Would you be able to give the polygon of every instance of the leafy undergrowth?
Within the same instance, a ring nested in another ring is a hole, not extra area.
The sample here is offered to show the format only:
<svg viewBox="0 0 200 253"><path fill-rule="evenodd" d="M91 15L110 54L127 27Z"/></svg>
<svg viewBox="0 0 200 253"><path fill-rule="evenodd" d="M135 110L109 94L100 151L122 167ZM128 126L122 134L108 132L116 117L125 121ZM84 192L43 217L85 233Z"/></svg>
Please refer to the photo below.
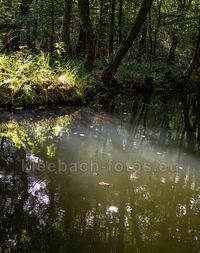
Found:
<svg viewBox="0 0 200 253"><path fill-rule="evenodd" d="M134 90L165 89L172 89L177 90L175 89L191 88L191 87L195 88L199 82L200 72L195 72L192 76L188 83L184 83L184 74L185 68L180 64L167 64L163 61L157 61L153 62L147 61L139 61L126 58L121 64L119 68L115 77L116 82L124 87L129 90ZM109 62L103 61L96 61L96 68L101 71L96 73L99 81L103 69L105 69Z"/></svg>
<svg viewBox="0 0 200 253"><path fill-rule="evenodd" d="M176 89L179 84L182 89L183 76L183 72L177 67L173 65L168 65L156 62L154 63L133 61L129 59L125 60L119 67L116 77L116 82L107 87L100 82L102 70L109 64L105 61L96 61L94 76L85 70L83 61L66 61L51 59L49 55L43 53L36 55L29 52L16 52L11 54L0 54L0 106L10 108L21 106L25 107L35 105L48 105L60 103L78 103L88 98L93 98L104 92L114 94L124 91L143 89L169 88Z"/></svg>
<svg viewBox="0 0 200 253"><path fill-rule="evenodd" d="M151 85L155 88L166 87L175 88L182 82L183 78L183 74L181 70L177 67L174 65L169 65L161 63L156 62L154 63L145 62L129 61L125 61L119 68L116 78L122 83L126 82L131 83L139 88L141 87L147 88Z"/></svg>
<svg viewBox="0 0 200 253"><path fill-rule="evenodd" d="M50 59L49 55L42 53L39 55L34 55L29 52L26 53L22 52L18 52L7 55L4 54L0 55L0 106L8 106L14 107L18 106L37 105L52 104L58 102L70 102L83 100L85 90L93 86L94 82L93 76L85 71L82 62L70 61L66 62L58 61Z"/></svg>

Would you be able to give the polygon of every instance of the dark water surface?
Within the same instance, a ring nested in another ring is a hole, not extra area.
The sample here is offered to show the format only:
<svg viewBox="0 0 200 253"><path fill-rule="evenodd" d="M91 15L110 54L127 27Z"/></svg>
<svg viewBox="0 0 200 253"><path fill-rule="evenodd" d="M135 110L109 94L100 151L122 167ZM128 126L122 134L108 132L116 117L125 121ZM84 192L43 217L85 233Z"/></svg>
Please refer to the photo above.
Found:
<svg viewBox="0 0 200 253"><path fill-rule="evenodd" d="M189 96L161 95L127 98L119 96L105 106L96 105L89 108L57 108L47 111L43 109L32 111L11 113L1 112L0 117L0 247L0 252L26 252L79 253L83 252L156 253L180 253L200 253L200 161L199 157L200 145L200 97L197 93Z"/></svg>

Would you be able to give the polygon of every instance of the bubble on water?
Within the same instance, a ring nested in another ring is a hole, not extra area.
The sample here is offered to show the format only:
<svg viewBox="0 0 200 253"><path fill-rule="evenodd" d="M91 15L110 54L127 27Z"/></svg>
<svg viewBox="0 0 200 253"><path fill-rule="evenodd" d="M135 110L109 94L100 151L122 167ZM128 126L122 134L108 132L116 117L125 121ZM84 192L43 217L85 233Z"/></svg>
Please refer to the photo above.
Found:
<svg viewBox="0 0 200 253"><path fill-rule="evenodd" d="M164 183L166 182L166 179L163 177L161 177L161 182Z"/></svg>
<svg viewBox="0 0 200 253"><path fill-rule="evenodd" d="M137 179L137 175L134 173L130 175L130 179L131 181L135 181Z"/></svg>
<svg viewBox="0 0 200 253"><path fill-rule="evenodd" d="M178 183L180 179L180 177L178 176L176 176L175 181L175 183Z"/></svg>
<svg viewBox="0 0 200 253"><path fill-rule="evenodd" d="M112 205L107 208L107 212L113 213L117 213L118 211L118 207Z"/></svg>
<svg viewBox="0 0 200 253"><path fill-rule="evenodd" d="M127 213L131 213L132 209L130 205L127 205L126 209Z"/></svg>

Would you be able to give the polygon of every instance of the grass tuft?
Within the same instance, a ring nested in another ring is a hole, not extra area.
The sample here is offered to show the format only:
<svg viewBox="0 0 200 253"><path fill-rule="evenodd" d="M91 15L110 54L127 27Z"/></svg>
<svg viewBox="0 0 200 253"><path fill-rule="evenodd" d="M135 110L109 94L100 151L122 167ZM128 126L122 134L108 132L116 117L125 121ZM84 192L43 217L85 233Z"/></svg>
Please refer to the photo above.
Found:
<svg viewBox="0 0 200 253"><path fill-rule="evenodd" d="M85 89L94 84L94 77L84 69L82 62L74 62L70 61L66 62L59 62L50 58L49 54L44 54L42 51L40 55L34 55L29 52L16 52L8 55L4 54L0 54L0 106L9 105L13 107L23 105L46 104L58 102L68 102L78 99L83 99Z"/></svg>

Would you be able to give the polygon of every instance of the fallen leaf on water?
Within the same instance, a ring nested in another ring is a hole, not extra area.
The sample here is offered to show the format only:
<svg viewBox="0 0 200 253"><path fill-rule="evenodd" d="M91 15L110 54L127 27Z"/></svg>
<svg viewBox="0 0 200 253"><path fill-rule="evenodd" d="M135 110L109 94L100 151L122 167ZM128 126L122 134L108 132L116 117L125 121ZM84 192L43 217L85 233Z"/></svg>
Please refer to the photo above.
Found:
<svg viewBox="0 0 200 253"><path fill-rule="evenodd" d="M100 175L96 172L93 172L92 174L93 176L97 176Z"/></svg>
<svg viewBox="0 0 200 253"><path fill-rule="evenodd" d="M17 107L14 109L19 110L23 110L23 107Z"/></svg>
<svg viewBox="0 0 200 253"><path fill-rule="evenodd" d="M101 186L105 186L110 187L113 186L109 183L103 182L99 182L100 187Z"/></svg>

